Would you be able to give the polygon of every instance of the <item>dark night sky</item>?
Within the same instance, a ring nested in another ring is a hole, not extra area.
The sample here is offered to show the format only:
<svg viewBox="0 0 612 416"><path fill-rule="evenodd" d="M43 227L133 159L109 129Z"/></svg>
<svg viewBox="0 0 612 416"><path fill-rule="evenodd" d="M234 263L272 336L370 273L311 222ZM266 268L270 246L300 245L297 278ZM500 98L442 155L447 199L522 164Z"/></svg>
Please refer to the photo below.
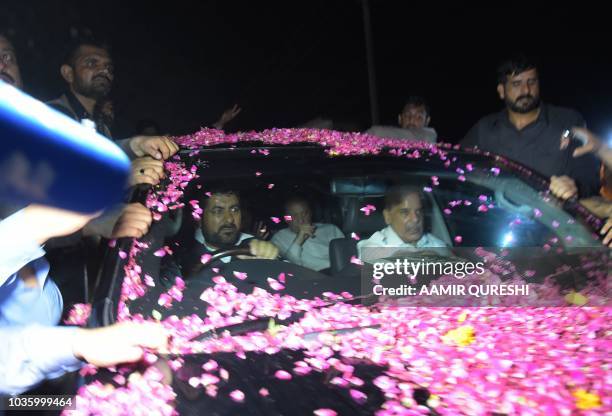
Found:
<svg viewBox="0 0 612 416"><path fill-rule="evenodd" d="M129 133L139 118L154 118L167 133L188 133L213 123L224 109L237 102L244 110L229 126L230 131L296 126L320 115L363 130L370 125L366 56L360 0L291 2L218 1L202 2L165 1L155 4L139 1L7 1L2 8L0 22L16 41L28 91L44 100L60 94L62 85L59 75L59 61L71 29L88 28L111 42L117 69L114 96L120 132ZM432 4L418 7L417 2L370 0L379 107L382 122L392 124L406 96L417 93L428 98L433 108L432 123L444 140L458 141L476 120L501 107L495 93L495 69L499 60L513 51L524 51L537 57L542 64L541 82L543 99L552 103L573 107L582 112L591 128L604 135L612 131L612 56L609 45L612 29L607 23L603 7L580 4L584 10L577 10L576 3L555 7L513 2L506 7Z"/></svg>

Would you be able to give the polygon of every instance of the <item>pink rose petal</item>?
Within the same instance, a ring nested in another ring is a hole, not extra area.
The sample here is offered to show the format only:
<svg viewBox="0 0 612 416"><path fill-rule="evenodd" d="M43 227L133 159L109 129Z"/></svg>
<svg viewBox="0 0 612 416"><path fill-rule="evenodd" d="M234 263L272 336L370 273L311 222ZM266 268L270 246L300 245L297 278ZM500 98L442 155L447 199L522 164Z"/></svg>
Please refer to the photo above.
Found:
<svg viewBox="0 0 612 416"><path fill-rule="evenodd" d="M245 280L247 277L247 273L244 272L234 271L233 274L235 277L241 280Z"/></svg>

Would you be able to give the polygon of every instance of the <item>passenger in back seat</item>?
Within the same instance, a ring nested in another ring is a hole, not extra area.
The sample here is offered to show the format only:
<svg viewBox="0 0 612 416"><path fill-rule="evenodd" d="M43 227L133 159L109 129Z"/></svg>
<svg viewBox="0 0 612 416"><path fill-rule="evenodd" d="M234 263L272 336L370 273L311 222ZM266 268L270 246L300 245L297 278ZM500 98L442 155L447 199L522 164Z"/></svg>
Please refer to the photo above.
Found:
<svg viewBox="0 0 612 416"><path fill-rule="evenodd" d="M329 247L331 240L344 237L342 231L333 224L317 223L312 223L312 210L307 199L303 197L297 196L286 201L284 213L287 218L288 228L280 230L272 237L271 242L279 248L281 256L296 264L318 271L330 268Z"/></svg>
<svg viewBox="0 0 612 416"><path fill-rule="evenodd" d="M424 233L424 196L418 187L405 185L397 185L389 188L385 195L385 207L383 214L387 227L373 234L369 239L360 241L357 245L360 260L373 260L374 250L363 251L367 248L444 248L448 246L441 240L429 233Z"/></svg>

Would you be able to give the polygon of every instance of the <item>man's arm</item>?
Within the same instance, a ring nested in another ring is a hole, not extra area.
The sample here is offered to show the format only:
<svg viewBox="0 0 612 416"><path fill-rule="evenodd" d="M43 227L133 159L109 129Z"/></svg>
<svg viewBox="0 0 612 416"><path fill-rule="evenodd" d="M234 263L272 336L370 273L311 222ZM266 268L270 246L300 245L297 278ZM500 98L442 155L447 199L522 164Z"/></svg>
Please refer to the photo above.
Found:
<svg viewBox="0 0 612 416"><path fill-rule="evenodd" d="M480 137L479 132L480 122L474 125L468 132L465 137L459 143L463 148L470 147L480 146Z"/></svg>
<svg viewBox="0 0 612 416"><path fill-rule="evenodd" d="M47 327L39 326L0 328L0 387L0 394L19 394L35 386L45 379L58 377L66 372L78 369L84 361L103 367L140 360L143 356L145 348L161 352L167 352L169 332L159 324L127 322L95 329L85 329L70 327Z"/></svg>
<svg viewBox="0 0 612 416"><path fill-rule="evenodd" d="M35 386L44 380L58 377L67 372L77 370L83 363L73 355L72 342L78 329L69 327L54 327L32 326L29 327L10 327L0 328L0 374L0 394L19 394Z"/></svg>

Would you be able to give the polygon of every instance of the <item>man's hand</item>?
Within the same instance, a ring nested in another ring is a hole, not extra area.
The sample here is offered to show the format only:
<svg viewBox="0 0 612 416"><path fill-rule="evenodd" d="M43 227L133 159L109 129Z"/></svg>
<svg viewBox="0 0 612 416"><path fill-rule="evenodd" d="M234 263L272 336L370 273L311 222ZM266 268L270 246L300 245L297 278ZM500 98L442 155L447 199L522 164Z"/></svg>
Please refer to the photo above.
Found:
<svg viewBox="0 0 612 416"><path fill-rule="evenodd" d="M83 214L56 208L49 207L35 204L32 204L23 209L24 221L24 233L29 233L37 243L42 245L50 238L69 235L81 229L92 219L100 215L100 213L90 214Z"/></svg>
<svg viewBox="0 0 612 416"><path fill-rule="evenodd" d="M145 235L148 231L152 222L152 215L150 210L140 203L133 203L127 205L122 212L113 229L111 238L115 239L120 238L129 237L140 238Z"/></svg>
<svg viewBox="0 0 612 416"><path fill-rule="evenodd" d="M241 109L236 103L233 107L225 111L224 111L219 120L215 123L212 125L217 129L223 129L223 128L226 124L232 120L241 112Z"/></svg>
<svg viewBox="0 0 612 416"><path fill-rule="evenodd" d="M257 258L264 259L276 259L279 254L279 250L275 245L270 242L259 240L250 240L249 246L251 254Z"/></svg>
<svg viewBox="0 0 612 416"><path fill-rule="evenodd" d="M604 245L608 245L608 247L612 248L612 217L610 217L601 229L600 234L604 236L602 241Z"/></svg>
<svg viewBox="0 0 612 416"><path fill-rule="evenodd" d="M153 185L157 185L165 176L163 164L163 161L154 159L148 156L133 160L131 163L131 172L129 185L132 186L145 183Z"/></svg>
<svg viewBox="0 0 612 416"><path fill-rule="evenodd" d="M165 160L175 154L179 149L178 145L168 137L164 136L136 136L130 139L129 144L130 149L132 150L137 157L150 156L158 160Z"/></svg>
<svg viewBox="0 0 612 416"><path fill-rule="evenodd" d="M254 231L255 237L260 240L267 240L270 236L270 232L269 230L263 221L259 221L255 224Z"/></svg>
<svg viewBox="0 0 612 416"><path fill-rule="evenodd" d="M298 234L296 238L296 243L300 245L302 245L307 239L312 237L314 235L316 227L314 225L310 224L303 224L301 225L300 225Z"/></svg>
<svg viewBox="0 0 612 416"><path fill-rule="evenodd" d="M98 367L106 367L122 363L133 362L143 359L144 348L163 353L167 352L169 333L162 325L148 322L141 323L131 322L124 322L106 327L94 329L79 329L74 336L73 343L73 355Z"/></svg>
<svg viewBox="0 0 612 416"><path fill-rule="evenodd" d="M602 146L602 140L586 128L575 127L571 129L571 133L577 137L584 139L586 143L579 147L575 149L573 153L573 157L578 157L584 155L588 153L596 153ZM564 149L568 147L570 143L570 138L562 136L561 138L560 149Z"/></svg>
<svg viewBox="0 0 612 416"><path fill-rule="evenodd" d="M550 185L549 189L555 196L563 200L566 200L573 197L577 195L578 191L576 184L573 179L567 176L552 176L550 181Z"/></svg>

